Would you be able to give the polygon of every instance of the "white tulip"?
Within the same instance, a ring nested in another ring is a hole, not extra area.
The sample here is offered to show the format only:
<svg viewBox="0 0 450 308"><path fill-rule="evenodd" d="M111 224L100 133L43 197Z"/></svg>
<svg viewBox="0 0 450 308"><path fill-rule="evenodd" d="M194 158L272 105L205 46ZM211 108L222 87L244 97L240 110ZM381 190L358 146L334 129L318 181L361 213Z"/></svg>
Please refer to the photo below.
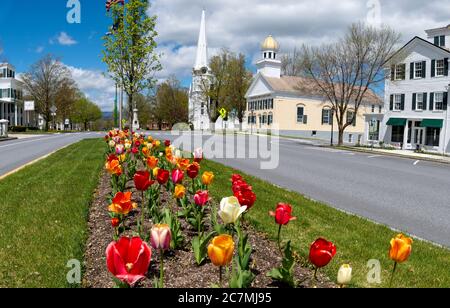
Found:
<svg viewBox="0 0 450 308"><path fill-rule="evenodd" d="M230 198L225 198L221 200L220 206L220 210L218 213L219 216L222 220L224 224L234 224L239 218L247 209L247 206L243 206L241 207L237 198L235 197L228 197Z"/></svg>
<svg viewBox="0 0 450 308"><path fill-rule="evenodd" d="M342 286L347 285L351 282L352 278L352 268L350 265L346 264L344 265L342 265L338 272L337 280L338 284Z"/></svg>
<svg viewBox="0 0 450 308"><path fill-rule="evenodd" d="M114 140L112 140L109 142L109 146L112 148L115 147L116 144Z"/></svg>

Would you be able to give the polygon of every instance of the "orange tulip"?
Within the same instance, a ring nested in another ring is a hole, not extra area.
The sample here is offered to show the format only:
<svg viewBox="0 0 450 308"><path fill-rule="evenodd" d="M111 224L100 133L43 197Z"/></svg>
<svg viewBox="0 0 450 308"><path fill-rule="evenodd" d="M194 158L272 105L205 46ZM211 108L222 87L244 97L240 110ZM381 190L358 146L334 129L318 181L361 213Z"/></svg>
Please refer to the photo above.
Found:
<svg viewBox="0 0 450 308"><path fill-rule="evenodd" d="M106 170L112 175L115 175L120 176L122 173L122 168L120 164L119 160L112 160L111 162L107 162L105 166Z"/></svg>
<svg viewBox="0 0 450 308"><path fill-rule="evenodd" d="M113 200L113 202L109 207L109 211L116 214L121 215L128 215L132 210L137 208L137 204L131 201L132 194L133 193L129 192L124 193L120 192L119 193L118 192Z"/></svg>
<svg viewBox="0 0 450 308"><path fill-rule="evenodd" d="M392 239L390 243L390 248L389 255L390 259L397 263L402 263L408 260L412 250L412 246L413 240L410 238L408 238L401 234L400 234L396 236L398 237Z"/></svg>
<svg viewBox="0 0 450 308"><path fill-rule="evenodd" d="M178 168L179 169L183 171L186 171L190 164L190 163L189 159L184 159L181 158L179 159L178 160L177 166Z"/></svg>
<svg viewBox="0 0 450 308"><path fill-rule="evenodd" d="M145 156L143 157L148 157L150 153L149 149L147 147L143 147L142 150L142 154Z"/></svg>
<svg viewBox="0 0 450 308"><path fill-rule="evenodd" d="M221 235L214 238L208 248L208 255L214 265L220 267L228 266L231 262L233 257L235 246L233 239L230 235Z"/></svg>
<svg viewBox="0 0 450 308"><path fill-rule="evenodd" d="M186 193L186 188L182 185L176 185L175 190L174 197L177 199L181 199L185 197Z"/></svg>
<svg viewBox="0 0 450 308"><path fill-rule="evenodd" d="M156 168L158 164L159 160L156 157L152 156L150 157L148 157L147 161L147 165L150 170L152 170Z"/></svg>
<svg viewBox="0 0 450 308"><path fill-rule="evenodd" d="M214 173L210 172L204 172L202 176L202 183L207 186L211 185L213 181L215 176Z"/></svg>

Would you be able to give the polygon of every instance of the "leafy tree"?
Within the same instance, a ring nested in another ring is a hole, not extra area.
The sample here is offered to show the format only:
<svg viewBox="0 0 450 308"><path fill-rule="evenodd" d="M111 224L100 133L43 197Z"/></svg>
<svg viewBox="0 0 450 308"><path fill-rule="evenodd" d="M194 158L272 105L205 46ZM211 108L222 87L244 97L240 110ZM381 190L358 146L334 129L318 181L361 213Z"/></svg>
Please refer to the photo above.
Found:
<svg viewBox="0 0 450 308"><path fill-rule="evenodd" d="M74 106L74 110L72 118L75 123L83 125L85 131L87 131L92 123L98 120L102 119L102 113L99 107L95 104L84 97L82 97L75 102Z"/></svg>
<svg viewBox="0 0 450 308"><path fill-rule="evenodd" d="M115 25L114 30L111 34L104 37L104 43L103 60L107 65L112 78L121 86L123 87L128 97L128 113L129 123L132 123L134 100L137 94L148 88L152 87L156 81L154 73L160 70L161 66L159 60L159 56L155 51L157 44L155 40L157 33L155 29L156 23L156 16L151 16L147 15L150 4L148 0L130 0L124 6L118 5L113 5L109 14L112 18Z"/></svg>
<svg viewBox="0 0 450 308"><path fill-rule="evenodd" d="M35 102L36 111L42 115L45 122L45 130L49 131L49 124L52 119L50 108L55 104L58 97L64 87L71 83L72 78L67 68L57 59L50 55L47 55L31 66L29 72L25 73L22 77L27 94L31 96Z"/></svg>
<svg viewBox="0 0 450 308"><path fill-rule="evenodd" d="M181 87L181 83L172 75L168 80L158 86L156 97L156 105L154 109L154 113L159 114L159 118L161 121L161 125L164 121L172 126L178 123L187 123L189 118L188 109L189 99L187 90Z"/></svg>

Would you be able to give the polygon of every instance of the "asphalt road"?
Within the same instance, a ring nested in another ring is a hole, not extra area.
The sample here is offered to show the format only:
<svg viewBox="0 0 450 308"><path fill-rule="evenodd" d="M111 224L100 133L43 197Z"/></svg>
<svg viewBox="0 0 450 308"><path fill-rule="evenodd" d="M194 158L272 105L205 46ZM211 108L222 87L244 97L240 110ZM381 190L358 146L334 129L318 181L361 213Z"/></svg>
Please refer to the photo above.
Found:
<svg viewBox="0 0 450 308"><path fill-rule="evenodd" d="M277 141L261 136L259 141L279 148L279 164L274 170L261 170L261 158L241 158L213 159L217 161L280 186L303 194L315 200L324 202L333 207L352 213L416 236L445 246L450 247L450 165L385 156L351 152L305 145L298 141L281 139ZM54 135L0 143L0 176L60 148L86 138L104 137L102 134L88 133L84 134ZM204 146L210 146L217 151L229 149L219 137L204 137ZM247 153L255 149L255 145L248 145L247 137L238 136L236 140L247 144L245 148ZM152 133L156 138L173 140L177 138L166 133Z"/></svg>
<svg viewBox="0 0 450 308"><path fill-rule="evenodd" d="M0 176L4 175L24 165L61 148L87 138L96 138L103 137L103 134L93 133L80 133L76 134L70 134L48 135L10 141L0 142Z"/></svg>
<svg viewBox="0 0 450 308"><path fill-rule="evenodd" d="M450 247L450 165L386 156L350 152L302 144L297 140L279 139L280 157L279 166L272 170L261 170L260 159L214 159L217 161L280 186L303 194L315 200L322 201L336 208L361 216L390 227L445 246ZM155 137L174 140L170 135L159 133ZM269 142L266 137L261 137L263 142ZM218 144L222 144L222 140L215 140ZM239 136L238 139L247 137Z"/></svg>

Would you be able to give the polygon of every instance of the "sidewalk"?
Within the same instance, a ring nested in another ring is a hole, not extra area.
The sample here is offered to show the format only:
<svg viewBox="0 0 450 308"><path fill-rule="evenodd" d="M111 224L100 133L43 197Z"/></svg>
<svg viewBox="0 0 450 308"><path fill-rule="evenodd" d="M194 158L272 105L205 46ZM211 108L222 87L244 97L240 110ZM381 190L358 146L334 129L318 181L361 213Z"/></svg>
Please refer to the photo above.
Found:
<svg viewBox="0 0 450 308"><path fill-rule="evenodd" d="M374 148L374 149L355 147L343 146L345 147L338 147L342 149L358 152L377 154L382 155L393 156L411 159L415 159L419 160L437 162L441 163L450 164L450 156L444 156L437 154L432 154L416 153L412 151L404 150L386 150Z"/></svg>

